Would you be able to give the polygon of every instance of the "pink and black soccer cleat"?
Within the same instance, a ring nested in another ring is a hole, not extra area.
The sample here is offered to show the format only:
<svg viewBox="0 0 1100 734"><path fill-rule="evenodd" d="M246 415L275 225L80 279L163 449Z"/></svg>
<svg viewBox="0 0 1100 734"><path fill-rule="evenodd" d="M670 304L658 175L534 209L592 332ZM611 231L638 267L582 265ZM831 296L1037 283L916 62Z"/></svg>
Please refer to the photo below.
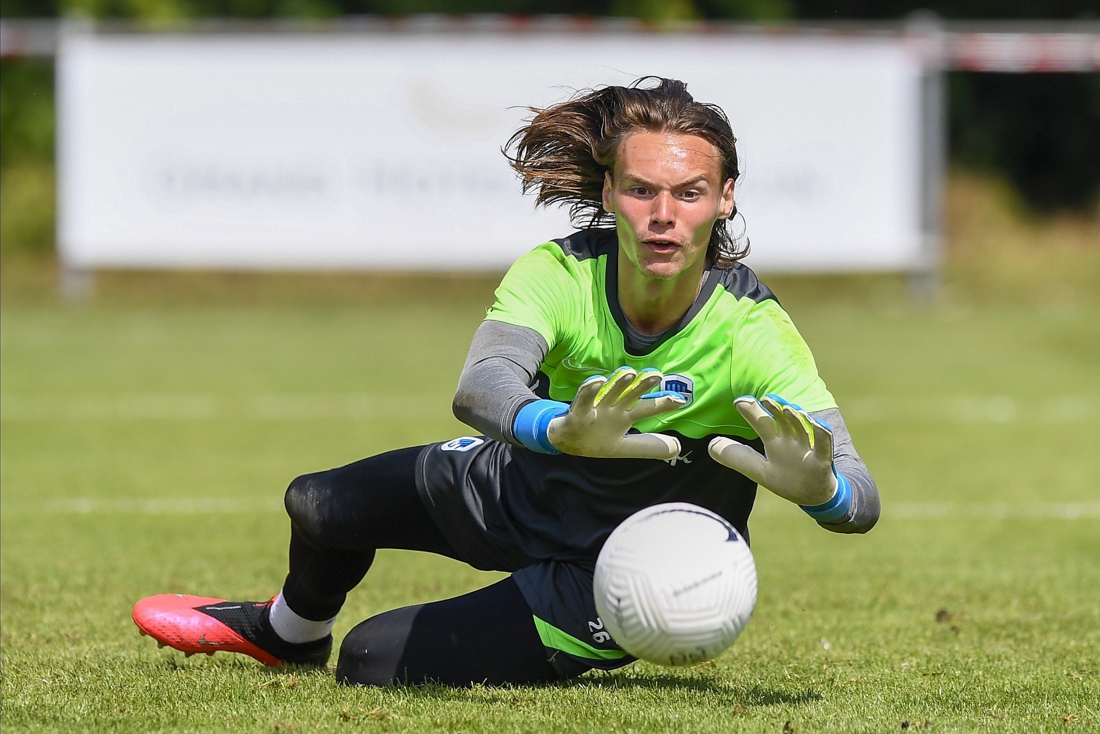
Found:
<svg viewBox="0 0 1100 734"><path fill-rule="evenodd" d="M190 655L197 653L212 654L217 651L241 653L270 666L290 665L323 666L328 662L333 642L332 635L317 641L299 644L285 642L275 634L270 625L268 613L271 602L236 602L190 595L163 594L142 599L133 608L133 618L141 633L154 638L160 646L168 646Z"/></svg>

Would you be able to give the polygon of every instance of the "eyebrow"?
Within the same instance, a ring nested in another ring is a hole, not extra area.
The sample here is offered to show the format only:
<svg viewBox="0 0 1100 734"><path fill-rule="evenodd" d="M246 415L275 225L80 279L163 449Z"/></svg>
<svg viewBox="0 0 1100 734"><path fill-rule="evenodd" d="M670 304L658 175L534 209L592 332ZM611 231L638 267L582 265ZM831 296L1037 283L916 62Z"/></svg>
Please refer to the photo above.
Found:
<svg viewBox="0 0 1100 734"><path fill-rule="evenodd" d="M647 180L640 176L624 173L623 176L623 181L632 181L651 188L660 188L657 184ZM674 184L672 188L677 189L702 182L709 184L705 174Z"/></svg>

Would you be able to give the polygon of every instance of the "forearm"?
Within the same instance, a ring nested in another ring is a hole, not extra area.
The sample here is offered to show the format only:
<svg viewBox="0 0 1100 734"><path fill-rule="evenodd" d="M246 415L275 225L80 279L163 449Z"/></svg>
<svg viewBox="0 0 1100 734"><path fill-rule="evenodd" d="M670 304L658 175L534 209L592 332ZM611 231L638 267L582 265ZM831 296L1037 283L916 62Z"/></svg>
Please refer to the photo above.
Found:
<svg viewBox="0 0 1100 734"><path fill-rule="evenodd" d="M453 414L462 422L497 440L518 445L513 430L516 415L523 406L538 399L531 389L540 366L549 349L545 341L535 330L494 321L488 320L482 323L475 333L453 402Z"/></svg>
<svg viewBox="0 0 1100 734"><path fill-rule="evenodd" d="M878 522L880 511L880 500L877 487L866 466L855 450L852 438L838 409L813 412L810 416L825 423L831 428L834 439L833 461L837 474L842 475L846 478L850 487L850 503L847 511L843 517L834 522L818 522L821 526L831 531L841 533L866 533Z"/></svg>

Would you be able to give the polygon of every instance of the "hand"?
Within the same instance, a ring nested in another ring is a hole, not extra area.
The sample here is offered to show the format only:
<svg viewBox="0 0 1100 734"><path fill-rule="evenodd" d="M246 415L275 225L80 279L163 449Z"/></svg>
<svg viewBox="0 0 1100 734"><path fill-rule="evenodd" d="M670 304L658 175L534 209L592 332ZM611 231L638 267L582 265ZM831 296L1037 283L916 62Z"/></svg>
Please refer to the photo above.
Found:
<svg viewBox="0 0 1100 734"><path fill-rule="evenodd" d="M816 506L831 501L837 493L838 480L833 467L833 435L827 427L811 418L804 410L773 395L766 395L760 402L751 396L739 397L733 404L763 441L765 457L749 446L724 437L717 437L709 444L709 453L715 461L738 472L783 498L802 506Z"/></svg>
<svg viewBox="0 0 1100 734"><path fill-rule="evenodd" d="M600 376L590 378L581 385L567 413L550 420L545 434L553 447L564 453L592 457L672 459L680 454L680 442L674 437L656 433L626 434L634 423L682 407L687 401L677 393L669 391L648 394L661 383L663 375L657 370L643 370L640 374L628 367L621 367L608 378Z"/></svg>

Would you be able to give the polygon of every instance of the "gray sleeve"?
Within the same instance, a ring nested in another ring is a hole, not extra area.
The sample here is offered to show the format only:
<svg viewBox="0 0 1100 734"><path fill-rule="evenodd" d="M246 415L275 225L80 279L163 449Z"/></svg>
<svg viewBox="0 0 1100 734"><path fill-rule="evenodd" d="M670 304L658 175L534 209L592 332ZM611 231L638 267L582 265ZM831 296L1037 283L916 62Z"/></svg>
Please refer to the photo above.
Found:
<svg viewBox="0 0 1100 734"><path fill-rule="evenodd" d="M513 431L515 416L523 406L538 399L532 390L536 375L548 351L548 345L539 333L529 328L485 320L475 332L452 405L453 413L460 421L497 440L517 444Z"/></svg>
<svg viewBox="0 0 1100 734"><path fill-rule="evenodd" d="M866 533L877 523L880 513L880 500L877 487L866 466L855 450L852 439L839 410L833 409L810 413L811 417L821 420L831 428L834 438L834 462L837 472L844 475L850 482L852 493L852 502L849 512L837 523L818 523L823 527L831 531L841 533Z"/></svg>

